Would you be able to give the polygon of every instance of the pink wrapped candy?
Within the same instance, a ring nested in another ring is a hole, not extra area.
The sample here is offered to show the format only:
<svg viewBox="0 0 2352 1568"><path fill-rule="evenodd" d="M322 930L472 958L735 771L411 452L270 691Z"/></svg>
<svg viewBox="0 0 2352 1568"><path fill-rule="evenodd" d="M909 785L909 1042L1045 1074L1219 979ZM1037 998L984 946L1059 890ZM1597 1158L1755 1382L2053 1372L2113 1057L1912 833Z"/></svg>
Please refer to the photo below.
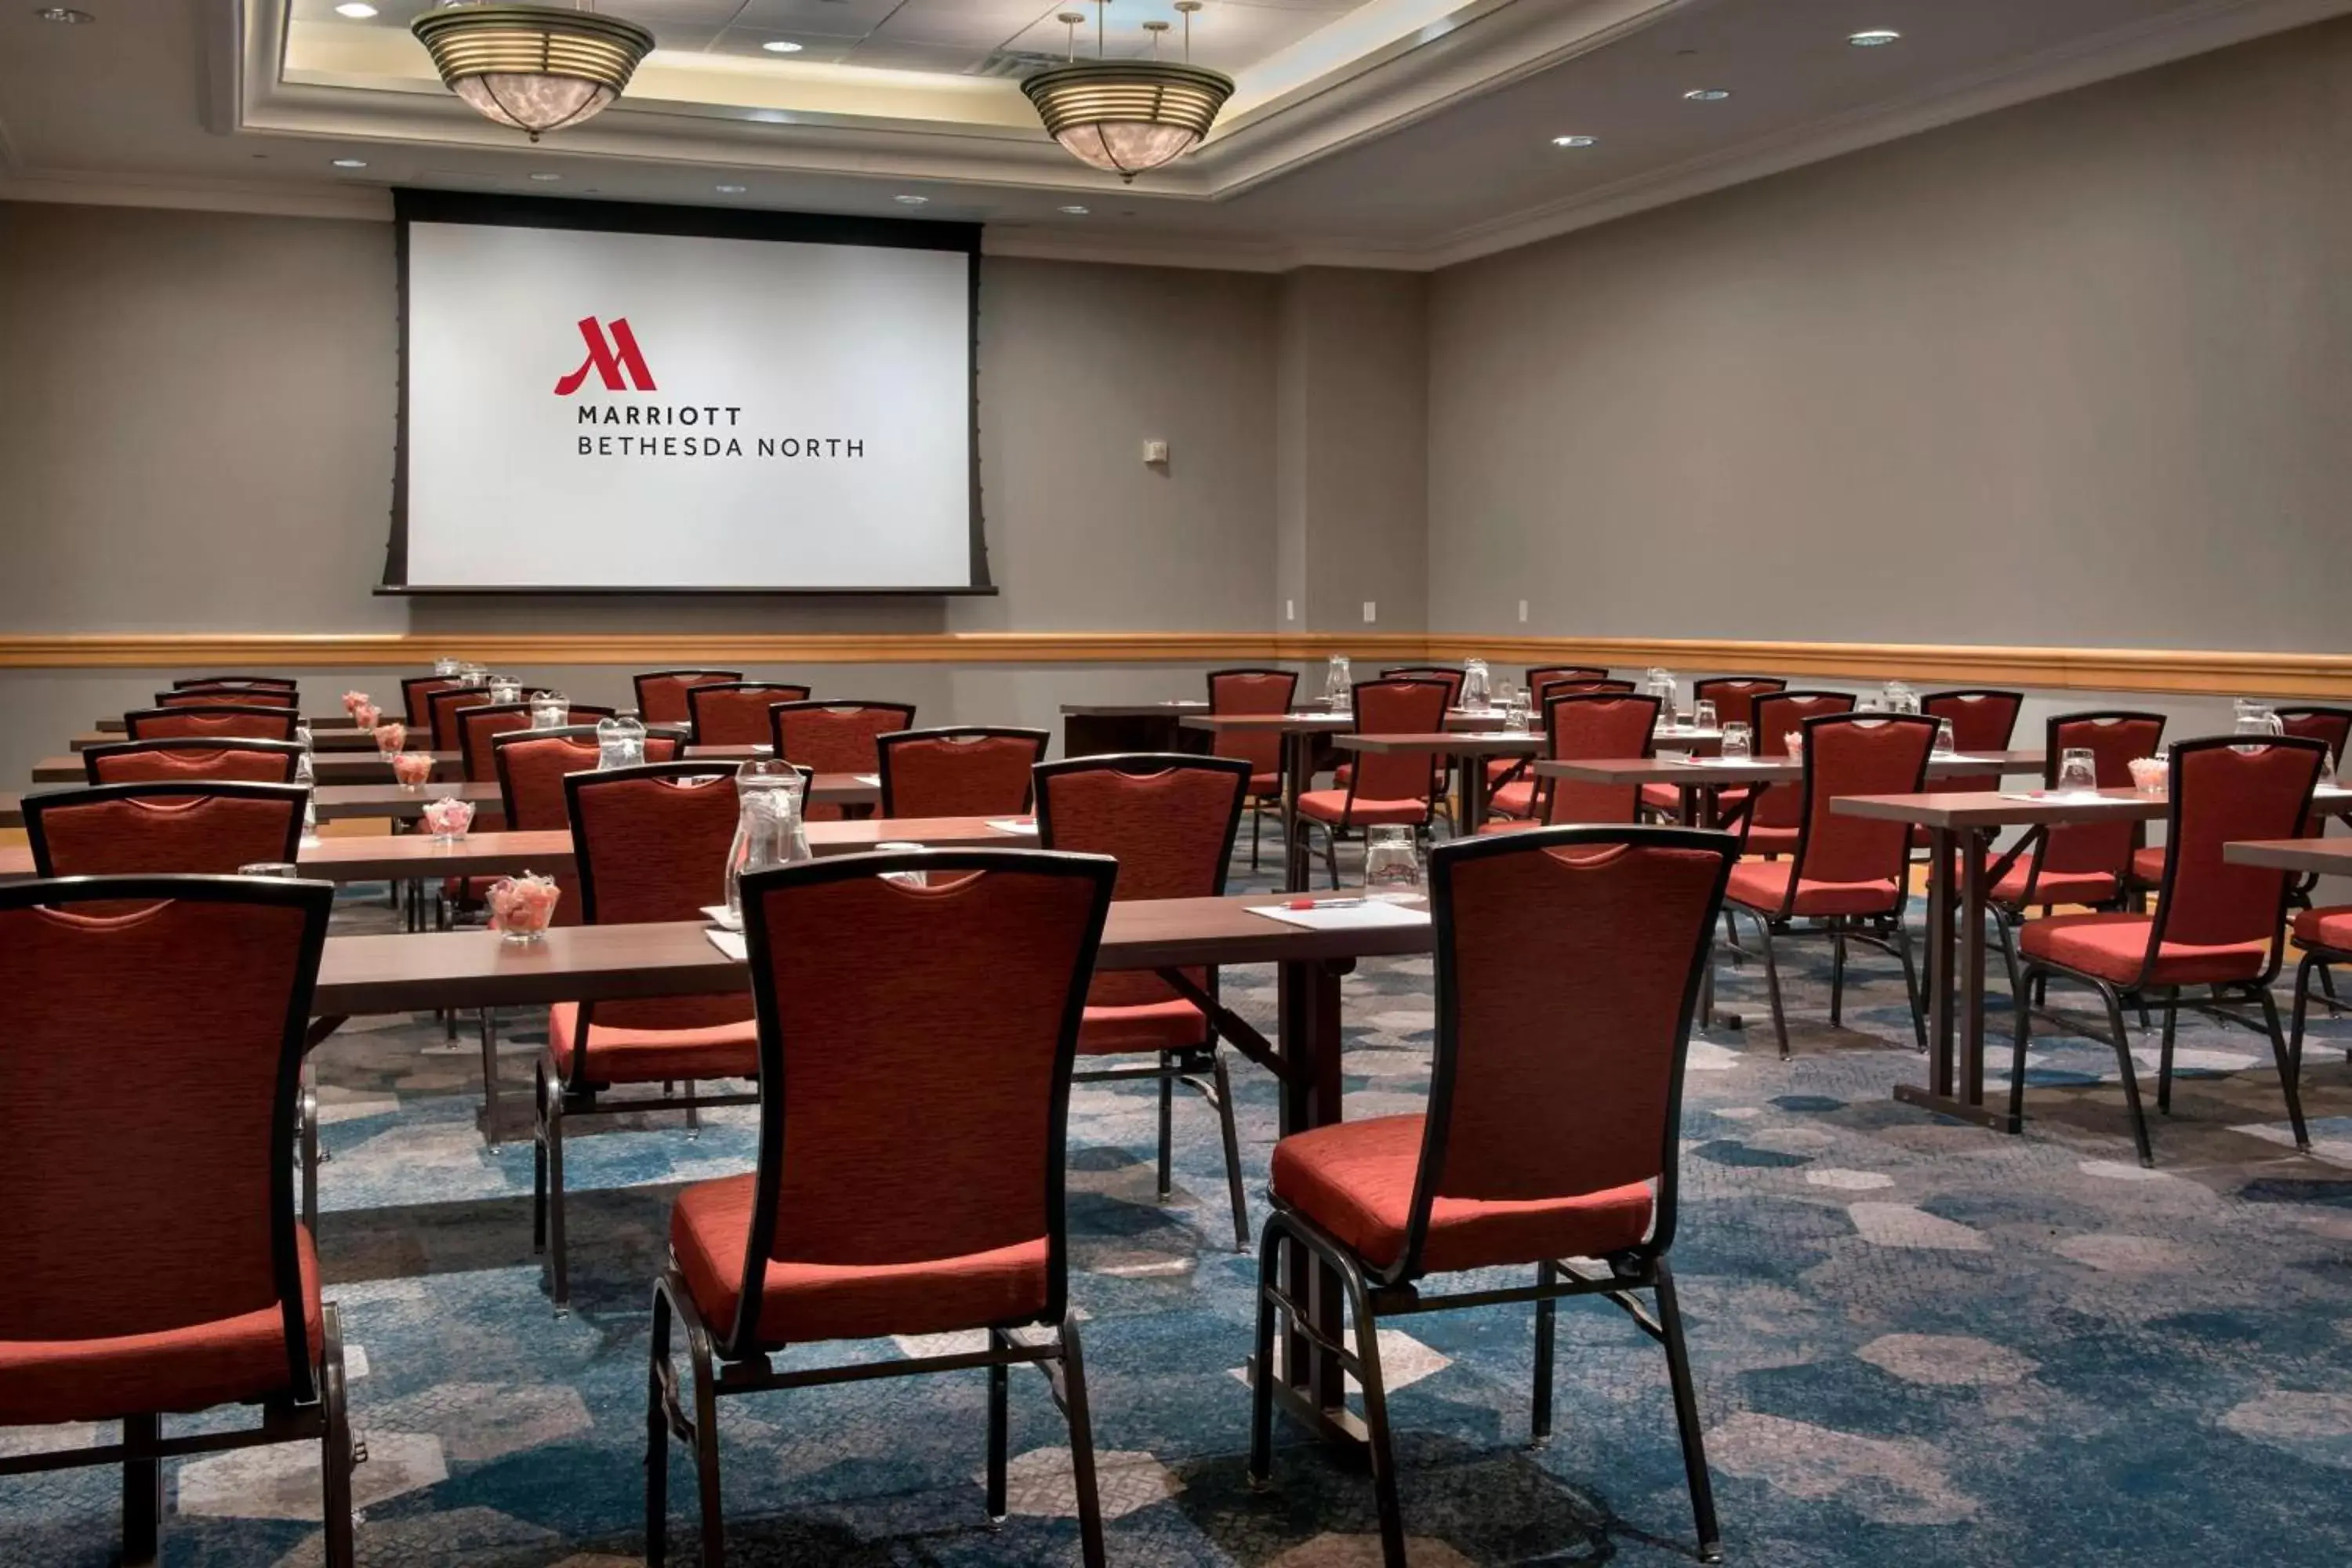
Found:
<svg viewBox="0 0 2352 1568"><path fill-rule="evenodd" d="M378 727L381 721L381 710L373 702L363 700L348 710L355 726L372 731Z"/></svg>
<svg viewBox="0 0 2352 1568"><path fill-rule="evenodd" d="M387 759L400 753L404 746L407 731L404 724L396 721L370 726L380 753Z"/></svg>
<svg viewBox="0 0 2352 1568"><path fill-rule="evenodd" d="M487 895L491 924L511 942L537 942L550 926L560 897L560 889L551 879L527 872L518 878L503 878L493 885Z"/></svg>
<svg viewBox="0 0 2352 1568"><path fill-rule="evenodd" d="M2168 762L2160 758L2141 758L2129 761L2128 767L2135 787L2146 795L2159 795L2167 793L2168 786Z"/></svg>
<svg viewBox="0 0 2352 1568"><path fill-rule="evenodd" d="M357 690L348 690L341 695L341 703L347 714L355 716L360 708L373 706L368 693Z"/></svg>
<svg viewBox="0 0 2352 1568"><path fill-rule="evenodd" d="M423 818L428 829L437 837L446 841L461 840L468 831L475 814L475 807L471 803L454 796L445 796L427 803L423 809Z"/></svg>
<svg viewBox="0 0 2352 1568"><path fill-rule="evenodd" d="M435 760L426 753L404 752L394 754L390 762L396 783L409 788L420 787L431 778Z"/></svg>
<svg viewBox="0 0 2352 1568"><path fill-rule="evenodd" d="M1788 755L1792 759L1801 761L1804 754L1804 733L1801 731L1784 731L1783 738Z"/></svg>

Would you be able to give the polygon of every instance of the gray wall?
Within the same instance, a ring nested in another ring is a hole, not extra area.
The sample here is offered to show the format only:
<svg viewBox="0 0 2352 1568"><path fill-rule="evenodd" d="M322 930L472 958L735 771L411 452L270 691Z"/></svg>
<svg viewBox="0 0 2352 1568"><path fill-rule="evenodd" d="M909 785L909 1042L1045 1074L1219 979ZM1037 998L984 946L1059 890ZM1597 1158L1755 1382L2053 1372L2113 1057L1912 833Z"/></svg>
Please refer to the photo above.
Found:
<svg viewBox="0 0 2352 1568"><path fill-rule="evenodd" d="M2309 650L2346 648L2346 498L2352 493L2352 205L2343 199L2352 149L2352 24L2336 22L2075 92L1439 273L1431 300L1431 624L1446 629L1506 626L1526 595L1534 633Z"/></svg>

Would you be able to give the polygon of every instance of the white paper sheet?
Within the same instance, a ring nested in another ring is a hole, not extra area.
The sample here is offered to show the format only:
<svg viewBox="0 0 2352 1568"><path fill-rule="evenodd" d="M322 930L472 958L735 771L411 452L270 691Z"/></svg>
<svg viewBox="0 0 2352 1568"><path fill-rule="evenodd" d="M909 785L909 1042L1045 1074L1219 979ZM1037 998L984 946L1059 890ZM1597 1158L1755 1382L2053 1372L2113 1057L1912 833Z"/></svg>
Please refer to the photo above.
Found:
<svg viewBox="0 0 2352 1568"><path fill-rule="evenodd" d="M1758 762L1771 763L1788 760L1769 758L1762 759L1746 758L1734 759L1717 756L1701 756L1681 755L1667 759L1684 765L1705 767L1745 767L1753 765Z"/></svg>
<svg viewBox="0 0 2352 1568"><path fill-rule="evenodd" d="M726 956L737 962L746 962L748 958L747 938L740 932L707 928L705 934L713 945Z"/></svg>
<svg viewBox="0 0 2352 1568"><path fill-rule="evenodd" d="M725 905L703 907L700 912L714 925L730 931L740 930L740 917L731 912Z"/></svg>
<svg viewBox="0 0 2352 1568"><path fill-rule="evenodd" d="M1034 837L1039 832L1034 820L1004 819L993 819L986 821L986 826L994 831L1010 835Z"/></svg>
<svg viewBox="0 0 2352 1568"><path fill-rule="evenodd" d="M1275 905L1254 907L1250 912L1309 930L1339 931L1411 927L1429 924L1431 912L1423 907L1381 902L1334 905L1327 904L1307 910L1295 910Z"/></svg>
<svg viewBox="0 0 2352 1568"><path fill-rule="evenodd" d="M880 781L878 773L858 773L852 776L860 784L875 787L878 787Z"/></svg>

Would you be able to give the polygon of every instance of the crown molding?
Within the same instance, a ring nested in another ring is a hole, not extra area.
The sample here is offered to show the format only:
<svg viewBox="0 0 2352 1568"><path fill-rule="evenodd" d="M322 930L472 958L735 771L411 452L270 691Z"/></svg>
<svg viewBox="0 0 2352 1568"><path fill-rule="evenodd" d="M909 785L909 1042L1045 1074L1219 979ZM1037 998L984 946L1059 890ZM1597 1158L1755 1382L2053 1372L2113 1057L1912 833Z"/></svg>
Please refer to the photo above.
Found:
<svg viewBox="0 0 2352 1568"><path fill-rule="evenodd" d="M992 224L983 226L982 248L984 256L1080 263L1279 274L1305 268L1326 267L1411 271L1428 270L1426 253L1343 241L1269 243L1172 232L1076 231Z"/></svg>
<svg viewBox="0 0 2352 1568"><path fill-rule="evenodd" d="M1443 268L2021 104L2352 12L2352 0L2210 0L2200 7L2109 31L1916 95L1822 119L1756 142L1454 231L1426 246L1427 266Z"/></svg>
<svg viewBox="0 0 2352 1568"><path fill-rule="evenodd" d="M19 170L0 174L0 201L121 206L233 213L258 216L390 222L393 214L389 191L380 186L226 181L52 170Z"/></svg>

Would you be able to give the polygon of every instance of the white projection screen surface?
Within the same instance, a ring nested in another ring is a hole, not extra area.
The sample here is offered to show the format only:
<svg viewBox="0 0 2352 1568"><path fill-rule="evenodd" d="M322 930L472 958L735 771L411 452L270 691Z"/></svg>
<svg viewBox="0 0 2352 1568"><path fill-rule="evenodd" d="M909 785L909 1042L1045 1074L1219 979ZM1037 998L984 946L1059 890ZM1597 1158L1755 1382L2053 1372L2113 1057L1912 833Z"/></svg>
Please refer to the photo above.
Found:
<svg viewBox="0 0 2352 1568"><path fill-rule="evenodd" d="M385 584L395 591L986 591L978 519L973 406L974 251L961 226L798 220L820 231L924 228L926 242L875 244L476 221L403 217L402 469ZM767 215L719 214L720 220L784 223Z"/></svg>

